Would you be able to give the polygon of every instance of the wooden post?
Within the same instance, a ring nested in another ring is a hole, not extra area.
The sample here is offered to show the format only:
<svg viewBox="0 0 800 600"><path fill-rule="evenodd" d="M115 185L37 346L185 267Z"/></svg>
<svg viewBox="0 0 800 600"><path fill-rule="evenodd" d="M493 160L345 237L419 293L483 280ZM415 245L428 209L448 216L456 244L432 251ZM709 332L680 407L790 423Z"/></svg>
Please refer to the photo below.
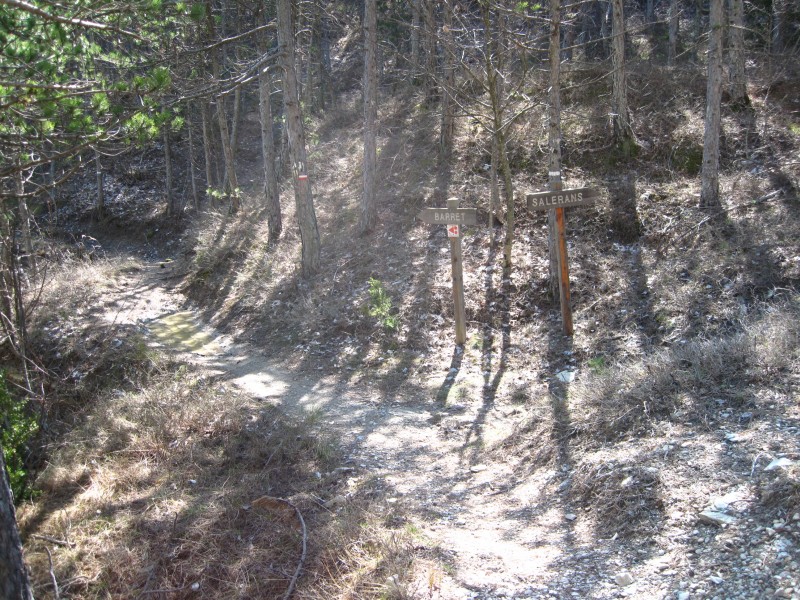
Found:
<svg viewBox="0 0 800 600"><path fill-rule="evenodd" d="M464 345L466 342L466 323L462 259L462 253L460 231L459 227L458 236L450 237L452 274L453 284L454 314L456 337L456 345ZM447 200L448 210L457 210L459 203L458 198L451 198Z"/></svg>
<svg viewBox="0 0 800 600"><path fill-rule="evenodd" d="M560 207L555 209L557 233L557 250L559 273L559 286L562 321L565 335L569 336L573 336L573 325L570 296L570 291L569 270L565 226L565 209Z"/></svg>

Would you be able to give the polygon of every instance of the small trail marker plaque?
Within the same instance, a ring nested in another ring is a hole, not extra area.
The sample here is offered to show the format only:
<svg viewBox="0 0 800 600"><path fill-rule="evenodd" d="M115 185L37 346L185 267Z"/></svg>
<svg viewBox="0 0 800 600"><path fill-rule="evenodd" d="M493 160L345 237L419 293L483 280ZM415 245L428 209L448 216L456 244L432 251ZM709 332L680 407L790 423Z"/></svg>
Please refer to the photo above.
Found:
<svg viewBox="0 0 800 600"><path fill-rule="evenodd" d="M448 206L446 209L432 208L423 209L416 217L428 224L437 224L446 225L451 249L451 260L453 287L454 309L454 315L457 345L462 345L466 343L466 321L465 310L460 225L477 225L477 209L472 208L458 209L459 199L450 197L447 202Z"/></svg>
<svg viewBox="0 0 800 600"><path fill-rule="evenodd" d="M558 189L526 195L528 209L541 210L555 210L557 237L557 255L559 270L559 288L563 328L566 335L573 336L573 325L570 301L570 292L569 273L565 227L565 221L564 208L592 204L600 195L598 191L590 188L577 188L564 190ZM560 187L560 178L558 185L553 187ZM560 176L560 172L555 172L556 175Z"/></svg>

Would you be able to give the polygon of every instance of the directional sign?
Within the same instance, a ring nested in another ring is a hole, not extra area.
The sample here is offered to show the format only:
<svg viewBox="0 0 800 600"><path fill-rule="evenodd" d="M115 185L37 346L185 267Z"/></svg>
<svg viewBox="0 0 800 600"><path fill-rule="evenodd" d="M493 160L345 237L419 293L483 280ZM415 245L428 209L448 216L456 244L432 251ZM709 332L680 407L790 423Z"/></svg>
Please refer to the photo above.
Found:
<svg viewBox="0 0 800 600"><path fill-rule="evenodd" d="M590 188L578 188L565 190L541 192L526 195L528 207L532 209L543 210L593 204L596 198L600 195L598 191Z"/></svg>
<svg viewBox="0 0 800 600"><path fill-rule="evenodd" d="M477 209L473 208L450 208L446 209L442 208L425 208L418 213L417 218L428 224L440 224L477 225Z"/></svg>
<svg viewBox="0 0 800 600"><path fill-rule="evenodd" d="M448 225L447 229L448 237L456 238L459 237L459 225Z"/></svg>

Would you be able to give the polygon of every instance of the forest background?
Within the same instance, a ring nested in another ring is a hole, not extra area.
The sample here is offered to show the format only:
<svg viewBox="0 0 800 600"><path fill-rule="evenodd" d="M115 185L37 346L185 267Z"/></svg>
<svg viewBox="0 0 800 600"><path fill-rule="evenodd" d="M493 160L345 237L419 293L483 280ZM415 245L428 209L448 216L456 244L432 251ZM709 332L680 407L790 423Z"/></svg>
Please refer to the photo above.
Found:
<svg viewBox="0 0 800 600"><path fill-rule="evenodd" d="M70 539L36 532L38 521L55 528L61 489L85 485L60 479L75 456L59 456L107 397L162 387L177 364L149 348L143 329L92 322L92 308L104 303L103 277L155 265L172 273L168 282L205 321L257 346L297 373L322 371L347 385L364 386L384 401L405 401L515 407L496 446L535 470L558 463L565 439L574 446L576 501L632 522L656 523L665 511L669 475L634 471L632 449L619 447L617 477L605 478L583 451L635 436L663 448L665 423L706 427L728 417L742 427L770 423L739 460L756 464L760 452L792 464L748 483L766 522L792 517L800 496L796 415L798 364L798 186L800 6L790 0L710 2L594 0L575 2L290 2L119 0L70 2L0 0L0 193L3 450L2 538L4 597L26 597L31 593L13 506L28 503L27 542ZM34 552L33 584L45 593L100 596L100 590L189 590L185 572L157 570L113 576L120 563L103 565L99 579L83 576L80 551L62 557ZM443 230L414 221L419 209L444 205L451 196L478 210L479 226L463 230L468 341L455 349L451 337L452 302ZM353 583L359 560L332 568L327 561L342 541L331 535L312 544L313 571L301 593L337 593L413 595L385 564ZM567 234L573 290L561 282L558 212L533 210L526 193L586 186L602 194L596 205L568 210ZM328 454L301 445L287 456L283 496L310 485L289 466L304 463L313 474ZM294 437L325 438L317 428L286 422ZM575 308L575 335L564 335L563 304ZM550 402L579 400L568 421ZM296 532L265 533L281 538L291 556ZM276 591L297 584L284 570L274 583ZM164 468L169 450L147 449ZM444 373L431 387L420 383L430 371ZM474 358L475 390L465 384ZM593 488L599 478L615 488Z"/></svg>

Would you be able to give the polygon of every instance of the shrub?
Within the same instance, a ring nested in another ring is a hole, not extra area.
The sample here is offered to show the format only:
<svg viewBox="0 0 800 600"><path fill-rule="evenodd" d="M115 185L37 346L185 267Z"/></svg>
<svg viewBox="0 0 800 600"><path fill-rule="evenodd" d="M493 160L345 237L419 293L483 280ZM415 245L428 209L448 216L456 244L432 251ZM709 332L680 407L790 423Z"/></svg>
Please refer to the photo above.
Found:
<svg viewBox="0 0 800 600"><path fill-rule="evenodd" d="M26 490L27 480L27 474L25 466L25 460L27 452L27 443L36 432L38 427L35 417L30 414L24 401L12 398L7 389L4 372L0 372L0 419L0 446L3 452L13 494L16 502L23 498Z"/></svg>

